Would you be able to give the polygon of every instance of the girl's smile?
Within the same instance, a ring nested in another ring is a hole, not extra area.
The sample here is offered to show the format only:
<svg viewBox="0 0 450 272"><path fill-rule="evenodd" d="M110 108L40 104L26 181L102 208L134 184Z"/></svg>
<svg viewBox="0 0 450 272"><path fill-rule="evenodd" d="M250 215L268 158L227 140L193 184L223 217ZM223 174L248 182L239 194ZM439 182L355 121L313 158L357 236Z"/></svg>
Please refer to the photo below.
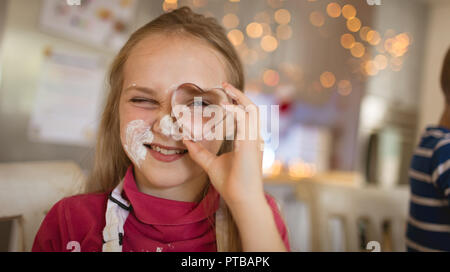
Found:
<svg viewBox="0 0 450 272"><path fill-rule="evenodd" d="M148 145L145 145L152 157L159 161L168 163L176 161L182 158L188 153L187 149L172 147L165 146L158 144L152 144Z"/></svg>

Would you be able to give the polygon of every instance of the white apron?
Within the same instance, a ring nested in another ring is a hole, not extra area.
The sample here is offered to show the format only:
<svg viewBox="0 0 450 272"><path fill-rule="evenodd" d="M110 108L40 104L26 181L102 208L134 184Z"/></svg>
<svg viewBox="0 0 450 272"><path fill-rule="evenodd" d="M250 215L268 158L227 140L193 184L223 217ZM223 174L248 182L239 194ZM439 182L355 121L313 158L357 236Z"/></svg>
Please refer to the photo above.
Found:
<svg viewBox="0 0 450 272"><path fill-rule="evenodd" d="M123 238L125 234L124 231L124 225L131 209L130 203L122 197L122 195L124 181L122 180L116 188L111 193L108 197L108 200L106 212L106 224L103 230L103 243L102 252L122 252ZM225 204L221 197L219 208L215 215L216 229L216 237L217 251L220 252L227 251L227 241L228 225L226 221L224 210Z"/></svg>

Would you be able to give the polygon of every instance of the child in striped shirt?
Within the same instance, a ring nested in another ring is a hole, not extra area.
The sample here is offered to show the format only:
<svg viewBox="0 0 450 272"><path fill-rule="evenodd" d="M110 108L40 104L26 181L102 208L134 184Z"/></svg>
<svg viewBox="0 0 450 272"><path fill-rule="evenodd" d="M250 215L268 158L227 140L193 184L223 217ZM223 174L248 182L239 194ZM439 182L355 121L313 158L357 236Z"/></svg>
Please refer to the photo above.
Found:
<svg viewBox="0 0 450 272"><path fill-rule="evenodd" d="M406 243L408 251L450 251L450 208L449 204L450 194L450 48L445 58L441 75L441 84L446 100L446 107L438 126L427 128L422 137L412 159L411 168L409 173L411 189L410 208L406 238Z"/></svg>

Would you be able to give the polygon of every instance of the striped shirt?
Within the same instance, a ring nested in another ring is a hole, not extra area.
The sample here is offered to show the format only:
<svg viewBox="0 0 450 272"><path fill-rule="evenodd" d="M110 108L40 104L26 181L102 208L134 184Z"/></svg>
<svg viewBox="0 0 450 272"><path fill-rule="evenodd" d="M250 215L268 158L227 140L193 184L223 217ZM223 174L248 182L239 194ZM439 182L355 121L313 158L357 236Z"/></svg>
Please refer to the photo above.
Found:
<svg viewBox="0 0 450 272"><path fill-rule="evenodd" d="M450 208L449 204L450 194L450 130L440 127L429 127L423 134L419 145L416 149L411 163L411 168L409 174L411 189L411 193L406 242L408 251L450 251Z"/></svg>

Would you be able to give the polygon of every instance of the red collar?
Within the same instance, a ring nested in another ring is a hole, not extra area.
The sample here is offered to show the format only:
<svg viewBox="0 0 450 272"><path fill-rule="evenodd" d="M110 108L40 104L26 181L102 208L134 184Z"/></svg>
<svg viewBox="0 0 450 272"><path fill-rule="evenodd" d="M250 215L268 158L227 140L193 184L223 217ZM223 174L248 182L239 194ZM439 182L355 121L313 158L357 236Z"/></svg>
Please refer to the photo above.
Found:
<svg viewBox="0 0 450 272"><path fill-rule="evenodd" d="M180 201L165 199L142 193L138 189L134 176L133 166L130 166L128 169L124 179L124 192L125 196L130 202L133 208L133 212L140 221L147 224L156 225L180 225L194 223L201 221L209 217L212 217L219 207L219 200L220 200L218 192L210 185L207 195L202 199L200 203Z"/></svg>

